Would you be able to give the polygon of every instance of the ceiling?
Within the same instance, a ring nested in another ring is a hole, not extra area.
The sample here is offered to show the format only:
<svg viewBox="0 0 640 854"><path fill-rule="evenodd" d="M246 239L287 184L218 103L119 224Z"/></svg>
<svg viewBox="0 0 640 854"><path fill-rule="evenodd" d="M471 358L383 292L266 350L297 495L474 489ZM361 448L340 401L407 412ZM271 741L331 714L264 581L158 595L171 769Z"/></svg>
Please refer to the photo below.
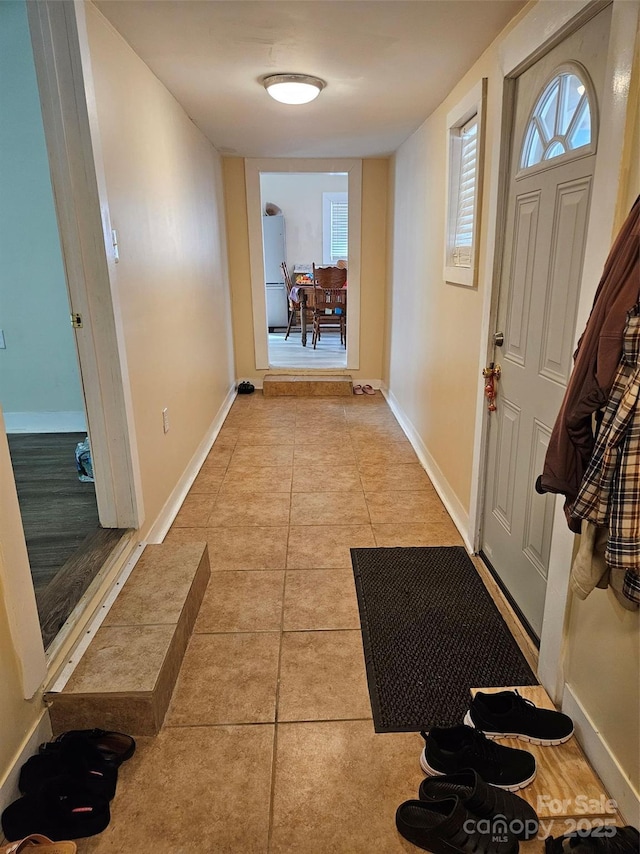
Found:
<svg viewBox="0 0 640 854"><path fill-rule="evenodd" d="M96 5L183 106L191 118L222 154L249 157L381 157L392 153L428 117L512 17L525 5L525 0L126 0L96 0ZM275 73L304 73L321 77L328 85L314 103L298 106L283 105L270 98L260 83L264 76Z"/></svg>

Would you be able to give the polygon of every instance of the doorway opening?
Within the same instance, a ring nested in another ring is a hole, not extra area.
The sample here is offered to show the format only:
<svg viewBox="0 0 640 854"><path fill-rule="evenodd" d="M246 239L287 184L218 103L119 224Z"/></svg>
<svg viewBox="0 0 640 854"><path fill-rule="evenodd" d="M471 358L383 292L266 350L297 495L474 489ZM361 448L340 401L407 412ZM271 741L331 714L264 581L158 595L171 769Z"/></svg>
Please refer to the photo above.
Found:
<svg viewBox="0 0 640 854"><path fill-rule="evenodd" d="M348 173L307 172L303 173L262 172L260 176L263 252L264 263L269 365L276 368L344 369L347 363L347 351L338 327L328 326L312 346L311 329L313 312L311 307L303 318L301 303L313 305L313 268L338 265L348 268L349 245L348 198ZM309 335L303 334L308 323Z"/></svg>
<svg viewBox="0 0 640 854"><path fill-rule="evenodd" d="M342 159L333 160L315 159L247 159L245 167L252 292L252 313L256 370L285 369L289 372L331 371L339 373L359 369L361 285L360 281L362 160ZM269 259L265 250L264 224L281 214L284 234L284 249L280 248L292 277L292 284L312 286L313 265L330 266L344 264L347 268L346 339L346 349L338 333L322 331L314 352L312 344L310 311L306 315L307 343L303 346L300 319L285 341L286 327L280 326L289 315L283 276L272 282L267 277L276 273L269 273ZM272 324L268 319L275 302L279 316ZM267 206L276 216L266 215ZM331 214L335 217L332 236Z"/></svg>

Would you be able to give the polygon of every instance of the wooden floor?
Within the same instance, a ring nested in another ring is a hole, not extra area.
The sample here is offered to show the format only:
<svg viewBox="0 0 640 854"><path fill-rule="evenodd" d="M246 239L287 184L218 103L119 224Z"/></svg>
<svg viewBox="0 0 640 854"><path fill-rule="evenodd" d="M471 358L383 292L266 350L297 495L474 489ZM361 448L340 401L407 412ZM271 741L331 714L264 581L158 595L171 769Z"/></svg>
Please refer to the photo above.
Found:
<svg viewBox="0 0 640 854"><path fill-rule="evenodd" d="M10 450L33 579L36 590L46 587L65 562L79 547L87 536L97 530L99 523L94 483L79 482L74 455L76 444L85 439L86 433L43 433L37 434L12 434L8 436Z"/></svg>
<svg viewBox="0 0 640 854"><path fill-rule="evenodd" d="M79 481L75 460L75 446L86 438L86 433L49 433L45 434L9 434L8 440L45 648L55 636L124 533L121 529L100 528L94 483Z"/></svg>
<svg viewBox="0 0 640 854"><path fill-rule="evenodd" d="M339 331L324 331L315 351L311 344L311 333L309 328L306 348L302 347L300 330L292 331L285 342L285 331L268 333L268 345L269 365L276 368L331 369L346 369L346 349L340 342Z"/></svg>

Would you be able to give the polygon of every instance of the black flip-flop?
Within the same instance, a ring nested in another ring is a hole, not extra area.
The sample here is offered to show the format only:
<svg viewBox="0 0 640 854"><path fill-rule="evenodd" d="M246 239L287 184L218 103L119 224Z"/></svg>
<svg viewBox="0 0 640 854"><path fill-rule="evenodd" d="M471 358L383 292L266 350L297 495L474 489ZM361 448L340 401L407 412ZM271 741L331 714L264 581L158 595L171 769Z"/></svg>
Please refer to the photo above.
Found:
<svg viewBox="0 0 640 854"><path fill-rule="evenodd" d="M37 794L26 795L10 804L2 814L1 820L3 832L8 840L15 841L31 834L39 833L55 841L75 839L94 835L103 831L110 823L110 812L108 800L91 795L80 785L67 777L59 777L45 782Z"/></svg>
<svg viewBox="0 0 640 854"><path fill-rule="evenodd" d="M58 749L45 751L31 757L21 768L18 785L22 794L37 795L45 782L62 776L72 779L84 788L91 795L110 800L115 796L118 773L116 765L107 761L99 749L80 736L71 735L59 743Z"/></svg>

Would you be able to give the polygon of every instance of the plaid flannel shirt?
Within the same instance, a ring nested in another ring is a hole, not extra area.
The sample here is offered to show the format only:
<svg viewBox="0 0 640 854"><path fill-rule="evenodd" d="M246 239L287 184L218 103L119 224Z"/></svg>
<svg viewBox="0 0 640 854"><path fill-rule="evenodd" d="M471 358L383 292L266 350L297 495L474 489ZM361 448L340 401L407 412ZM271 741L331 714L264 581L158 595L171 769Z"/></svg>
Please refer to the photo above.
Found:
<svg viewBox="0 0 640 854"><path fill-rule="evenodd" d="M605 557L610 569L626 570L623 592L626 597L635 602L640 602L640 303L628 312L624 334L622 357L598 433L593 453L571 511L572 516L587 520L600 527L608 527L609 533Z"/></svg>

